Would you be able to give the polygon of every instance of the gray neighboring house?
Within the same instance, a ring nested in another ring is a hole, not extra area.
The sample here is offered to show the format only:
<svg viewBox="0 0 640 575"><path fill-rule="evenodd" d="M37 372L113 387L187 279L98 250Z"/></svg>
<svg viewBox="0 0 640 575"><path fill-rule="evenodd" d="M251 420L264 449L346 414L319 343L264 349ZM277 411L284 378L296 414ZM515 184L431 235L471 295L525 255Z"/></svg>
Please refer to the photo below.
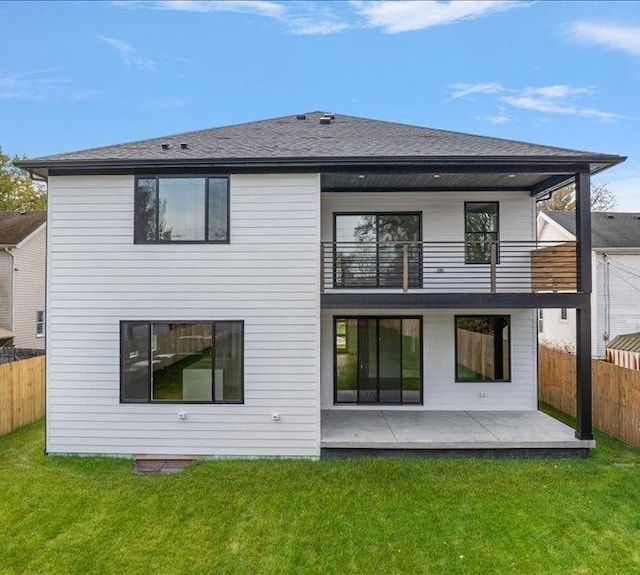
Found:
<svg viewBox="0 0 640 575"><path fill-rule="evenodd" d="M618 335L640 331L640 213L602 212L592 212L592 275L593 290L591 295L592 303L592 355L597 358L605 358L607 343ZM569 308L539 310L539 332L541 341L575 350L575 310ZM553 211L543 211L538 216L538 239L544 241L575 241L575 212Z"/></svg>
<svg viewBox="0 0 640 575"><path fill-rule="evenodd" d="M45 350L45 298L46 212L0 212L0 347L14 347L18 349Z"/></svg>

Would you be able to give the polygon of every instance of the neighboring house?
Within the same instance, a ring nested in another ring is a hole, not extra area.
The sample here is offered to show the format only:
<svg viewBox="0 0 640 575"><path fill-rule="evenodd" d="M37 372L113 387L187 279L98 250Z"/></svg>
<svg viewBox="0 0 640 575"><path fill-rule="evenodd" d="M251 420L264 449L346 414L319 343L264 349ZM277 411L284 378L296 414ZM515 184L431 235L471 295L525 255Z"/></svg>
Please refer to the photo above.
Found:
<svg viewBox="0 0 640 575"><path fill-rule="evenodd" d="M592 212L592 270L593 276L592 307L592 355L597 358L604 358L608 341L620 334L640 331L640 213ZM542 320L539 328L540 340L554 346L574 350L576 345L575 322L575 310L569 308L540 310ZM545 211L538 214L538 238L543 241L575 241L575 216L573 212Z"/></svg>
<svg viewBox="0 0 640 575"><path fill-rule="evenodd" d="M619 156L589 153L351 117L314 112L18 162L23 167L48 180L47 385L46 449L50 453L89 453L203 456L318 456L349 447L378 449L394 447L377 439L382 425L404 449L537 449L548 444L536 442L537 392L536 307L572 306L584 312L577 328L586 344L578 348L576 431L559 448L592 447L589 334L590 282L573 282L573 293L541 293L556 280L541 272L556 253L540 251L536 239L535 200L563 185L576 183L582 229L588 228L590 175L625 160ZM587 278L588 257L580 259L579 277ZM349 441L330 440L350 428ZM590 251L588 235L578 249Z"/></svg>
<svg viewBox="0 0 640 575"><path fill-rule="evenodd" d="M632 333L628 334L622 334L615 337L607 344L606 353L606 361L625 368L631 369L640 370L640 333Z"/></svg>
<svg viewBox="0 0 640 575"><path fill-rule="evenodd" d="M45 346L45 292L46 212L0 212L0 345L26 350L43 350Z"/></svg>

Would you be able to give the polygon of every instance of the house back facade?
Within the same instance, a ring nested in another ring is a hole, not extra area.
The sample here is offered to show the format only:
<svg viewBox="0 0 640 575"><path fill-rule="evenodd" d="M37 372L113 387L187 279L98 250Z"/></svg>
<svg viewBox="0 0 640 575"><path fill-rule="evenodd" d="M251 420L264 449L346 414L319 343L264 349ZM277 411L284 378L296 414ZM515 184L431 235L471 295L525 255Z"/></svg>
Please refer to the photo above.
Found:
<svg viewBox="0 0 640 575"><path fill-rule="evenodd" d="M382 410L408 412L529 412L537 410L536 307L579 308L578 438L591 440L590 375L585 368L584 344L589 345L590 284L584 280L591 248L588 235L578 233L578 241L543 244L536 239L536 200L568 182L577 182L579 229L589 227L589 175L622 161L623 157L588 153L317 112L24 161L22 166L48 180L47 452L54 453L102 453L126 455L239 456L321 456L323 414L343 411L355 414Z"/></svg>
<svg viewBox="0 0 640 575"><path fill-rule="evenodd" d="M601 359L606 357L607 344L619 335L640 331L640 292L637 284L640 273L640 214L616 212L593 212L592 217L592 310L592 356ZM541 340L549 345L574 350L576 346L575 321L575 310L568 308L541 310L539 328ZM547 211L538 214L538 237L542 242L561 241L575 241L575 216L570 212Z"/></svg>

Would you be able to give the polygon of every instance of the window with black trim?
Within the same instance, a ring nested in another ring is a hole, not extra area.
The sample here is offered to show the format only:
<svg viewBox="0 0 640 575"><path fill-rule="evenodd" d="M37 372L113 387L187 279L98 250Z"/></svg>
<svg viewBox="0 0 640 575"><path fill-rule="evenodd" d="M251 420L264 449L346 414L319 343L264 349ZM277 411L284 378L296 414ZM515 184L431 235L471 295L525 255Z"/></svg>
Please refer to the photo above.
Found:
<svg viewBox="0 0 640 575"><path fill-rule="evenodd" d="M204 403L243 403L243 367L244 325L242 321L189 322L166 322L122 321L120 325L121 354L121 402L181 402Z"/></svg>
<svg viewBox="0 0 640 575"><path fill-rule="evenodd" d="M464 206L465 212L465 263L475 264L476 263L490 263L491 259L491 248L492 244L496 244L496 250L499 236L499 213L498 202L465 202Z"/></svg>
<svg viewBox="0 0 640 575"><path fill-rule="evenodd" d="M510 316L504 315L475 315L473 316L455 316L455 382L511 381L510 364Z"/></svg>
<svg viewBox="0 0 640 575"><path fill-rule="evenodd" d="M229 243L229 177L212 176L210 177L137 177L136 182L134 209L134 243L204 242L211 243Z"/></svg>
<svg viewBox="0 0 640 575"><path fill-rule="evenodd" d="M408 287L422 287L422 272L421 213L388 212L390 213L334 213L334 238L335 242L334 263L334 286L339 287L402 287L405 252L408 268Z"/></svg>

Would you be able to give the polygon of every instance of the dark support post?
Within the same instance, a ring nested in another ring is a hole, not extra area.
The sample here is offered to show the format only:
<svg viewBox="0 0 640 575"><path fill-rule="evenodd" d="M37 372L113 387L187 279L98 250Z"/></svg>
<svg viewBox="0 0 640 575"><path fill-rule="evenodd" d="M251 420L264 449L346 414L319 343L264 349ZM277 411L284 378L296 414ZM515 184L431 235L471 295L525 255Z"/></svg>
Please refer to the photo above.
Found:
<svg viewBox="0 0 640 575"><path fill-rule="evenodd" d="M591 360L591 305L590 298L585 298L582 306L576 310L576 417L576 438L586 440L593 439L592 426L592 383ZM578 266L578 292L590 295L592 290L591 239L590 172L586 170L576 174L575 186L576 208L576 238L578 246L577 262Z"/></svg>

